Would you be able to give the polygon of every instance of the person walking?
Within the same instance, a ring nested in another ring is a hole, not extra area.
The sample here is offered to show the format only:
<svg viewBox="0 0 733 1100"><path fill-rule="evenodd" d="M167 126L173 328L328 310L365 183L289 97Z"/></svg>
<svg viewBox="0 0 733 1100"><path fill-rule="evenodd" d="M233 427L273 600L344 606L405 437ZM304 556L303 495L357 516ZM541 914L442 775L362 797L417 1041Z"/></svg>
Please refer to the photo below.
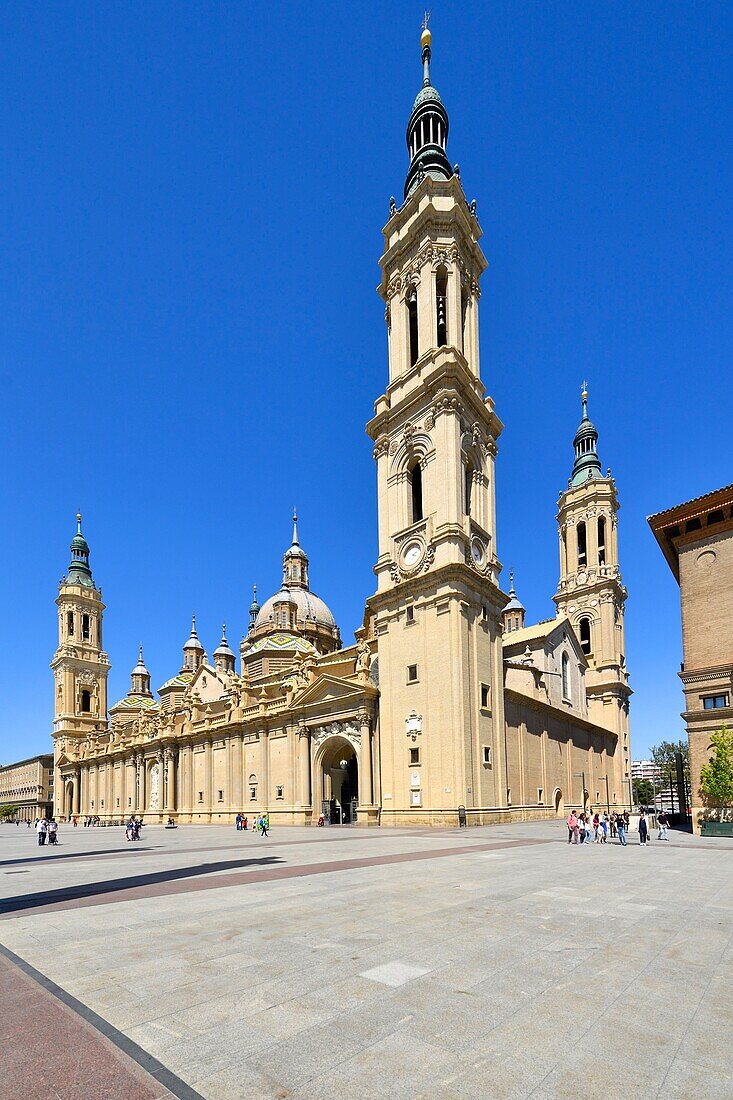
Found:
<svg viewBox="0 0 733 1100"><path fill-rule="evenodd" d="M626 826L623 815L619 814L616 821L616 827L619 841L622 846L626 846L627 842L626 835Z"/></svg>
<svg viewBox="0 0 733 1100"><path fill-rule="evenodd" d="M45 845L47 830L47 824L45 819L39 819L36 826L38 845L41 846Z"/></svg>
<svg viewBox="0 0 733 1100"><path fill-rule="evenodd" d="M668 827L669 821L667 813L662 810L658 816L658 840L668 840Z"/></svg>
<svg viewBox="0 0 733 1100"><path fill-rule="evenodd" d="M638 828L639 836L639 841L641 846L646 846L648 842L648 824L643 810L640 812Z"/></svg>
<svg viewBox="0 0 733 1100"><path fill-rule="evenodd" d="M612 812L610 819L610 833L612 838L615 838L617 835L617 816L615 812Z"/></svg>
<svg viewBox="0 0 733 1100"><path fill-rule="evenodd" d="M573 811L571 811L567 819L568 835L568 843L577 843L578 823L577 819Z"/></svg>
<svg viewBox="0 0 733 1100"><path fill-rule="evenodd" d="M268 836L268 820L266 816L261 817L261 834L263 838Z"/></svg>
<svg viewBox="0 0 733 1100"><path fill-rule="evenodd" d="M240 813L237 813L235 820L236 824L236 831L241 831L242 825L242 818Z"/></svg>

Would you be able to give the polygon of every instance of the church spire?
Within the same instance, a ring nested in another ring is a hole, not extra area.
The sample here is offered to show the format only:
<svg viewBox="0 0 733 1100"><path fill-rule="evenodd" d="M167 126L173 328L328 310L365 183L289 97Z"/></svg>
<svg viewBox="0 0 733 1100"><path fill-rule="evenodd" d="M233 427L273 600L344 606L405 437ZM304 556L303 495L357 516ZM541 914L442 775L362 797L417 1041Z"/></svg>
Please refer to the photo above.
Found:
<svg viewBox="0 0 733 1100"><path fill-rule="evenodd" d="M308 558L305 552L300 546L297 525L297 512L294 508L293 515L293 533L291 545L286 552L283 559L283 588L303 588L308 589Z"/></svg>
<svg viewBox="0 0 733 1100"><path fill-rule="evenodd" d="M453 174L446 152L449 124L447 112L437 91L431 83L430 66L432 36L428 26L429 16L427 11L424 18L420 42L423 68L423 85L415 100L408 124L406 136L408 151L411 159L404 190L406 200L426 175L436 179L449 179Z"/></svg>
<svg viewBox="0 0 733 1100"><path fill-rule="evenodd" d="M582 408L582 418L574 438L575 459L570 482L571 486L577 486L589 480L602 476L600 460L597 453L598 431L589 419L587 406L588 398L587 385L584 381L581 392Z"/></svg>
<svg viewBox="0 0 733 1100"><path fill-rule="evenodd" d="M77 526L77 532L70 545L71 559L67 575L63 583L75 584L93 588L94 584L89 563L90 550L87 542L82 533L82 517L79 511L76 516Z"/></svg>

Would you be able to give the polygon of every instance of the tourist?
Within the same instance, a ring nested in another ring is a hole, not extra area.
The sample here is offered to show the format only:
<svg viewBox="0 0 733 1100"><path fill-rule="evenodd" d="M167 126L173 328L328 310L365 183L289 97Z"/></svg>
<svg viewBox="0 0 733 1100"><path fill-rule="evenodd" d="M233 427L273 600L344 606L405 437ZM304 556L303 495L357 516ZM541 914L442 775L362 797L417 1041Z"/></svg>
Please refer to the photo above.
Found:
<svg viewBox="0 0 733 1100"><path fill-rule="evenodd" d="M600 822L598 814L596 813L593 818L594 843L599 843L599 826Z"/></svg>
<svg viewBox="0 0 733 1100"><path fill-rule="evenodd" d="M261 817L261 834L263 838L268 836L269 815Z"/></svg>
<svg viewBox="0 0 733 1100"><path fill-rule="evenodd" d="M243 815L242 820L242 828L243 832L248 830L248 817Z"/></svg>
<svg viewBox="0 0 733 1100"><path fill-rule="evenodd" d="M669 821L667 813L662 810L658 815L658 840L668 840L668 825Z"/></svg>
<svg viewBox="0 0 733 1100"><path fill-rule="evenodd" d="M610 817L609 828L610 826L610 834L612 838L617 837L617 816L615 812L613 812Z"/></svg>
<svg viewBox="0 0 733 1100"><path fill-rule="evenodd" d="M54 845L58 844L57 833L57 822L53 818L48 822L47 831L49 844Z"/></svg>
<svg viewBox="0 0 733 1100"><path fill-rule="evenodd" d="M568 843L572 842L577 843L578 839L578 821L572 809L567 819L568 835Z"/></svg>
<svg viewBox="0 0 733 1100"><path fill-rule="evenodd" d="M47 824L45 819L38 819L36 826L38 845L42 846L45 844L47 832Z"/></svg>
<svg viewBox="0 0 733 1100"><path fill-rule="evenodd" d="M599 842L602 844L607 844L607 839L608 821L606 816L599 820L598 835Z"/></svg>
<svg viewBox="0 0 733 1100"><path fill-rule="evenodd" d="M236 824L236 831L241 831L242 825L242 817L240 813L237 813L235 820Z"/></svg>
<svg viewBox="0 0 733 1100"><path fill-rule="evenodd" d="M648 824L643 809L640 811L638 827L640 845L646 846L648 842Z"/></svg>
<svg viewBox="0 0 733 1100"><path fill-rule="evenodd" d="M619 814L617 817L616 825L618 837L621 845L625 847L627 843L626 836L626 824L623 815Z"/></svg>

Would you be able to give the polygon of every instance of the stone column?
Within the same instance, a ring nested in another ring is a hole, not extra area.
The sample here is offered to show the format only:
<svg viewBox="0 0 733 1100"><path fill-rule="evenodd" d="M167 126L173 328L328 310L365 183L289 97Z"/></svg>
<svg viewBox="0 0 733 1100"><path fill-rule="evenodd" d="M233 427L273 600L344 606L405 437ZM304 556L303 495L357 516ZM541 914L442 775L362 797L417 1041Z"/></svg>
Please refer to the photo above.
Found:
<svg viewBox="0 0 733 1100"><path fill-rule="evenodd" d="M146 812L147 807L146 786L146 762L145 757L141 754L138 758L138 813L142 815Z"/></svg>
<svg viewBox="0 0 733 1100"><path fill-rule="evenodd" d="M81 777L79 768L76 768L73 773L72 802L72 811L73 815L79 815L81 802L80 797Z"/></svg>
<svg viewBox="0 0 733 1100"><path fill-rule="evenodd" d="M309 731L305 725L301 725L297 732L297 748L298 766L297 770L298 780L298 805L301 810L306 811L311 808L310 742Z"/></svg>
<svg viewBox="0 0 733 1100"><path fill-rule="evenodd" d="M235 815L237 811L234 800L234 737L230 734L226 739L225 743L226 763L226 776L225 805L230 815Z"/></svg>
<svg viewBox="0 0 733 1100"><path fill-rule="evenodd" d="M360 750L358 760L358 770L359 802L357 816L357 823L361 825L372 825L377 823L377 815L373 800L372 742L371 729L371 717L367 709L363 709L358 716L358 721L360 729Z"/></svg>
<svg viewBox="0 0 733 1100"><path fill-rule="evenodd" d="M233 798L235 805L235 813L244 810L243 779L243 750L244 732L238 732L234 737L234 762L233 766L234 778Z"/></svg>
<svg viewBox="0 0 733 1100"><path fill-rule="evenodd" d="M269 805L270 792L269 785L269 741L267 729L263 727L260 731L260 739L262 774L262 784L260 800L261 807L263 812L267 812Z"/></svg>
<svg viewBox="0 0 733 1100"><path fill-rule="evenodd" d="M166 822L168 818L175 809L175 751L170 747L166 747L163 754L164 764L164 775L165 779L163 807L163 815Z"/></svg>
<svg viewBox="0 0 733 1100"><path fill-rule="evenodd" d="M212 738L207 738L205 742L205 768L204 791L204 812L208 814L210 822L214 804L213 791L213 755Z"/></svg>

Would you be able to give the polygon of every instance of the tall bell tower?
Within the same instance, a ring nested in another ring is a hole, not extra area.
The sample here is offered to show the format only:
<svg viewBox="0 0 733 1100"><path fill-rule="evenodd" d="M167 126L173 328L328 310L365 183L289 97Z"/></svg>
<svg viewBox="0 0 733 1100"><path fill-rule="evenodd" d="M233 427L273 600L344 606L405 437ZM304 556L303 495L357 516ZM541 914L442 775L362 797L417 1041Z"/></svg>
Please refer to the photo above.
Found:
<svg viewBox="0 0 733 1100"><path fill-rule="evenodd" d="M54 717L53 734L56 771L61 756L69 748L75 756L75 746L90 735L107 727L107 679L110 666L107 654L103 651L102 628L104 607L101 590L95 586L89 563L90 549L82 531L82 516L77 514L77 532L71 543L71 559L67 574L61 581L57 600L59 641L51 666L54 673ZM61 801L65 796L60 777L57 773L54 786L57 800L57 813L64 816L69 808ZM78 784L74 795L78 801Z"/></svg>
<svg viewBox="0 0 733 1100"><path fill-rule="evenodd" d="M378 488L378 526L377 593L368 601L378 645L380 700L381 807L383 823L419 822L454 825L458 806L465 806L470 823L481 823L483 808L506 806L501 614L508 598L498 587L494 466L501 425L479 375L478 284L487 264L478 242L482 234L474 203L466 202L457 165L452 169L447 157L448 115L430 76L431 34L425 23L421 38L423 81L409 119L406 136L410 161L401 208L391 201L380 266L388 338L389 382L366 429L374 443Z"/></svg>
<svg viewBox="0 0 733 1100"><path fill-rule="evenodd" d="M620 754L617 759L624 769L617 789L626 790L630 773L629 710L630 687L626 661L624 614L627 591L622 582L618 549L618 499L615 481L609 471L603 476L597 449L598 433L588 414L588 393L585 383L582 388L582 417L574 439L575 460L567 489L559 496L557 520L560 538L560 576L557 593L553 598L559 613L568 615L587 659L586 687L590 720L618 734Z"/></svg>

